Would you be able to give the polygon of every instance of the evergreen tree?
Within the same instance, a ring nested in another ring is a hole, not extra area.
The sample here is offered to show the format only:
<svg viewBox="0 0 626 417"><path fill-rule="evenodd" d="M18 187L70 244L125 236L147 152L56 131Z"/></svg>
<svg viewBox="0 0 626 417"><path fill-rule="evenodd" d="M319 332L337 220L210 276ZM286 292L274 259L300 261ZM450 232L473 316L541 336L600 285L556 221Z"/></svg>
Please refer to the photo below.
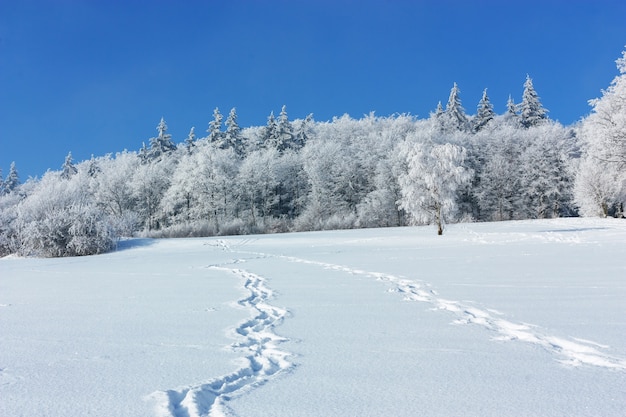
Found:
<svg viewBox="0 0 626 417"><path fill-rule="evenodd" d="M70 178L78 172L77 169L73 163L71 152L69 152L65 159L65 160L62 166L61 178L66 179L66 180Z"/></svg>
<svg viewBox="0 0 626 417"><path fill-rule="evenodd" d="M226 127L225 137L224 139L225 147L232 148L237 156L243 157L245 153L244 145L240 127L239 126L237 120L237 116L236 109L232 107L225 123Z"/></svg>
<svg viewBox="0 0 626 417"><path fill-rule="evenodd" d="M527 75L524 87L522 101L519 105L519 110L520 120L523 127L527 128L538 125L547 120L547 110L543 108L538 95L535 90L531 79L529 75Z"/></svg>
<svg viewBox="0 0 626 417"><path fill-rule="evenodd" d="M218 108L216 107L213 113L213 121L210 122L207 131L209 133L208 138L209 142L217 145L222 148L222 143L223 135L221 129L223 117Z"/></svg>
<svg viewBox="0 0 626 417"><path fill-rule="evenodd" d="M523 147L522 143L521 132L517 127L510 125L504 125L492 132L479 133L484 148L479 179L474 191L477 196L480 209L480 220L495 221L510 220L520 218L520 183L524 168L521 163L520 156Z"/></svg>
<svg viewBox="0 0 626 417"><path fill-rule="evenodd" d="M20 184L19 176L16 167L15 162L12 162L10 166L9 172L4 182L4 189L7 194L15 190Z"/></svg>
<svg viewBox="0 0 626 417"><path fill-rule="evenodd" d="M154 159L159 159L163 155L176 149L176 145L172 142L171 135L166 133L167 129L167 126L163 118L162 118L157 126L158 136L150 139L150 149L148 153L149 158Z"/></svg>
<svg viewBox="0 0 626 417"><path fill-rule="evenodd" d="M194 131L195 129L196 128L192 127L189 132L188 136L185 140L186 149L191 154L195 145L196 136Z"/></svg>
<svg viewBox="0 0 626 417"><path fill-rule="evenodd" d="M89 162L88 171L88 173L89 177L93 178L97 176L101 171L101 169L99 166L98 162L94 156L93 153Z"/></svg>
<svg viewBox="0 0 626 417"><path fill-rule="evenodd" d="M149 162L150 158L150 151L145 142L142 142L142 146L137 154L142 164L145 164Z"/></svg>
<svg viewBox="0 0 626 417"><path fill-rule="evenodd" d="M434 114L436 118L440 118L442 117L444 113L444 109L440 100L438 103Z"/></svg>
<svg viewBox="0 0 626 417"><path fill-rule="evenodd" d="M278 148L278 128L273 111L272 111L268 119L267 125L264 128L261 134L261 142L260 146L264 148L265 147L269 147Z"/></svg>
<svg viewBox="0 0 626 417"><path fill-rule="evenodd" d="M516 127L519 127L520 123L519 116L517 112L518 107L510 95L509 96L506 105L507 110L503 116L504 121L509 125Z"/></svg>
<svg viewBox="0 0 626 417"><path fill-rule="evenodd" d="M313 114L311 113L304 119L302 119L295 129L293 145L293 150L298 150L304 147L307 142L312 135L312 126L314 122L313 119Z"/></svg>
<svg viewBox="0 0 626 417"><path fill-rule="evenodd" d="M476 116L474 120L473 127L475 132L482 130L490 121L494 119L495 113L493 110L493 106L491 103L487 94L487 89L484 89L482 97L478 105L478 108Z"/></svg>
<svg viewBox="0 0 626 417"><path fill-rule="evenodd" d="M455 129L461 131L467 131L469 126L469 122L464 109L461 104L460 95L460 90L455 82L451 90L448 102L444 114L446 119L446 123L451 129Z"/></svg>
<svg viewBox="0 0 626 417"><path fill-rule="evenodd" d="M430 114L431 121L432 119L436 125L437 128L440 133L444 131L446 126L445 119L446 119L445 114L441 101L439 101L436 108L435 112Z"/></svg>
<svg viewBox="0 0 626 417"><path fill-rule="evenodd" d="M0 196L4 195L5 193L4 183L4 179L2 174L2 170L0 167Z"/></svg>
<svg viewBox="0 0 626 417"><path fill-rule="evenodd" d="M283 105L279 117L277 127L277 142L275 146L278 151L282 153L287 149L292 148L294 135L292 125L288 119L288 117L285 104Z"/></svg>

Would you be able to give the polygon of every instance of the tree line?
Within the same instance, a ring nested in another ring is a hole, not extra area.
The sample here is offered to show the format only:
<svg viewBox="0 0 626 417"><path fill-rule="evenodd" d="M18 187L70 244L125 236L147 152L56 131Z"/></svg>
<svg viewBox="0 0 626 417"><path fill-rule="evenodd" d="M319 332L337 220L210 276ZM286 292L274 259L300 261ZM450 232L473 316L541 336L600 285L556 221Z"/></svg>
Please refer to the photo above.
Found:
<svg viewBox="0 0 626 417"><path fill-rule="evenodd" d="M496 221L582 215L621 216L625 196L626 116L625 58L618 60L619 75L601 97L591 102L594 111L578 125L564 126L549 118L529 76L526 80L521 101L517 104L509 97L505 114L496 114L485 89L474 115L468 115L462 105L459 86L453 84L446 107L441 104L426 118L420 119L404 113L381 118L372 113L359 119L345 115L320 123L311 116L290 121L284 105L277 118L271 112L265 126L239 127L234 107L225 119L217 107L203 137L197 138L194 127L180 143L174 143L163 118L157 125L156 134L136 152L126 151L75 163L69 153L60 169L21 184L14 163L5 179L0 181L0 255L70 256L100 253L113 249L118 238L130 236L181 237L434 224L441 235L447 223L467 221Z"/></svg>

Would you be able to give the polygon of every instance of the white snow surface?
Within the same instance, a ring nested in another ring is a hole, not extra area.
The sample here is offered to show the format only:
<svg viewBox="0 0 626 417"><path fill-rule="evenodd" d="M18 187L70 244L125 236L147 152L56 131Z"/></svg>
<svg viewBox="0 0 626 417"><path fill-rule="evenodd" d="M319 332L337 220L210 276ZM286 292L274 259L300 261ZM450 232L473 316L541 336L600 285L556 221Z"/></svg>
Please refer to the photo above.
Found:
<svg viewBox="0 0 626 417"><path fill-rule="evenodd" d="M611 219L559 219L553 220L451 225L441 237L430 227L397 228L171 240L130 240L121 243L118 252L97 256L59 259L0 258L0 416L155 416L159 417L234 416L248 417L309 416L626 416L626 221Z"/></svg>

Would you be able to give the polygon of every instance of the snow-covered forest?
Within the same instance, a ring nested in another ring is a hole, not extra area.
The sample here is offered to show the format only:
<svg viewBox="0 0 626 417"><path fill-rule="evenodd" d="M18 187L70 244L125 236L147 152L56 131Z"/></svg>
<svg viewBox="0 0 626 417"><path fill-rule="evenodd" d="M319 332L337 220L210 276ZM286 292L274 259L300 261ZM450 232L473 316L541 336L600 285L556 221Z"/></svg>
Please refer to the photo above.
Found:
<svg viewBox="0 0 626 417"><path fill-rule="evenodd" d="M75 163L70 152L59 170L21 183L14 163L0 185L0 255L70 256L100 253L113 249L119 237L139 235L157 237L203 236L431 224L442 234L446 223L546 218L577 215L594 216L621 216L626 198L626 55L617 60L619 74L599 99L591 100L592 113L575 126L564 126L550 118L528 76L519 103L509 97L505 114L496 114L486 89L472 115L463 108L459 87L454 84L445 107L440 103L426 119L403 114L382 117L371 114L358 119L345 115L323 123L310 117L290 120L285 105L277 116L270 114L266 126L240 127L234 107L225 117L217 107L206 129L190 130L187 138L171 138L164 118L156 126L156 134L137 151L124 151Z"/></svg>

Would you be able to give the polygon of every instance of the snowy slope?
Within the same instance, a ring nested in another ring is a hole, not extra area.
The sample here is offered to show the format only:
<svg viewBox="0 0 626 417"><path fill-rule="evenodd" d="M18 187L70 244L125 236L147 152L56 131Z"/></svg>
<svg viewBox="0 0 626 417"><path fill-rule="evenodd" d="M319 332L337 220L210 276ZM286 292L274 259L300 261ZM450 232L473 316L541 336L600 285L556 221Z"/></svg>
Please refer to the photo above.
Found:
<svg viewBox="0 0 626 417"><path fill-rule="evenodd" d="M431 227L363 230L180 240L135 240L123 243L116 253L91 257L59 259L0 259L0 416L195 416L200 415L223 416L618 416L626 414L626 222L618 220L561 219L557 220L454 225L440 238Z"/></svg>

